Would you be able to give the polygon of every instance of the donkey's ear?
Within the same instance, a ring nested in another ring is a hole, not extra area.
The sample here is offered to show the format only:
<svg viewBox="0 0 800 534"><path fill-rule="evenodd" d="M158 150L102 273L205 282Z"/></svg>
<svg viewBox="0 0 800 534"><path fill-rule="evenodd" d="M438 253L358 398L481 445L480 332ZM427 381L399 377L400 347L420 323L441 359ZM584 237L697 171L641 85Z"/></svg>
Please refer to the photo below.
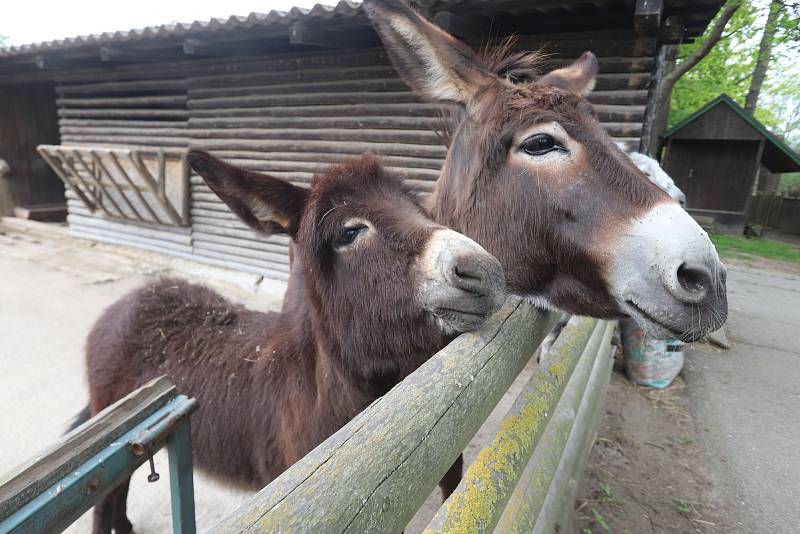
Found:
<svg viewBox="0 0 800 534"><path fill-rule="evenodd" d="M188 163L197 173L201 175L207 184L228 206L241 220L257 231L269 235L277 233L286 233L295 239L308 194L307 190L274 177L242 169L228 164L203 151L190 150L187 156Z"/></svg>
<svg viewBox="0 0 800 534"><path fill-rule="evenodd" d="M584 96L588 96L594 88L596 79L599 69L599 65L596 57L592 52L585 52L569 66L555 70L545 75L539 79L539 83L556 87Z"/></svg>
<svg viewBox="0 0 800 534"><path fill-rule="evenodd" d="M402 0L365 0L363 7L380 37L395 68L416 93L430 100L454 102L467 105L481 86L494 78L482 64L471 49L419 15Z"/></svg>

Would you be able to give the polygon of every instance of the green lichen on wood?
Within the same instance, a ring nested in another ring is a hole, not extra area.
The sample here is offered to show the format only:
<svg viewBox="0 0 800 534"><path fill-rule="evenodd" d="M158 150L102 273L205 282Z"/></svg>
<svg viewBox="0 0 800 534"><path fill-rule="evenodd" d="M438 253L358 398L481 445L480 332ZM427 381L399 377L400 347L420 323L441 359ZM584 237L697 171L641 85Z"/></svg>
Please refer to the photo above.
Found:
<svg viewBox="0 0 800 534"><path fill-rule="evenodd" d="M561 513L554 519L554 509L546 507L546 502L564 503L556 507L571 510L573 496L568 499L553 498L553 493L563 496L565 488L587 454L589 436L598 412L602 412L602 408L597 408L597 399L602 397L607 383L611 361L609 357L611 337L615 328L613 324L606 324L596 355L590 358L585 355L574 372L551 421L512 494L497 526L498 531L507 533L520 532L529 532L540 525L551 525L542 531L552 532L552 522L560 520ZM564 468L563 464L569 466L570 476L556 477L556 473ZM577 441L581 442L580 448L573 445ZM575 436L587 436L586 440Z"/></svg>
<svg viewBox="0 0 800 534"><path fill-rule="evenodd" d="M540 372L535 375L513 407L510 415L505 418L491 446L481 451L475 461L465 473L463 485L443 508L445 514L441 526L426 530L430 532L474 533L490 530L499 518L503 505L508 499L524 469L527 460L533 451L536 441L541 435L584 349L592 336L596 321L589 319L576 319L577 324L568 325L553 348L554 356L546 372Z"/></svg>

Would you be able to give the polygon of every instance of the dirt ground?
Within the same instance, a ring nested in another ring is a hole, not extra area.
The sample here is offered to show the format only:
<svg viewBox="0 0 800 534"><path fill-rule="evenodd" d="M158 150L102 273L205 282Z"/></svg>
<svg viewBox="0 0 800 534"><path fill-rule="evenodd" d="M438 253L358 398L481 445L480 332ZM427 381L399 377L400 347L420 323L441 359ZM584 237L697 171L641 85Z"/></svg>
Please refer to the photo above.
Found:
<svg viewBox="0 0 800 534"><path fill-rule="evenodd" d="M681 377L663 391L636 386L628 381L619 365L613 374L607 401L607 410L588 463L583 486L576 503L576 523L579 534L612 532L616 534L665 533L725 533L730 531L724 520L707 471L702 448L696 436L685 385Z"/></svg>

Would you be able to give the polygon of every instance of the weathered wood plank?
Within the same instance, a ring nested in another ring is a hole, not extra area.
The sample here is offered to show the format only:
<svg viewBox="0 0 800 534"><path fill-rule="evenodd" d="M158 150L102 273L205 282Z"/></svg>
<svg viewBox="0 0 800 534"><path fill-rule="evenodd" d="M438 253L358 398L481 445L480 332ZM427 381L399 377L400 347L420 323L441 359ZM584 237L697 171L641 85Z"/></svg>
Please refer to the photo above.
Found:
<svg viewBox="0 0 800 534"><path fill-rule="evenodd" d="M14 511L20 508L31 499L72 471L111 442L141 422L176 396L175 386L163 376L149 382L144 386L103 410L89 422L77 428L27 462L10 471L0 482L0 520L5 519Z"/></svg>
<svg viewBox="0 0 800 534"><path fill-rule="evenodd" d="M74 95L108 94L119 93L153 92L172 91L185 91L187 86L187 81L184 77L175 79L138 80L115 82L106 82L83 84L62 84L56 87L56 92L61 96Z"/></svg>
<svg viewBox="0 0 800 534"><path fill-rule="evenodd" d="M510 297L504 306L479 332L462 335L263 490L213 531L218 532L259 532L275 530L305 532L388 532L401 530L475 432L532 354L552 324L554 316L537 310L517 297Z"/></svg>
<svg viewBox="0 0 800 534"><path fill-rule="evenodd" d="M495 532L530 532L539 518L542 505L552 487L553 478L562 458L567 454L569 439L575 440L573 433L580 435L584 432L584 428L592 428L587 418L598 403L597 394L604 390L603 383L607 383L611 366L610 341L614 328L613 323L604 325L604 335L598 351L582 359L552 416L542 437L520 478L496 528ZM581 407L588 405L591 409L582 411Z"/></svg>
<svg viewBox="0 0 800 534"><path fill-rule="evenodd" d="M553 480L533 531L537 534L547 534L557 529L556 522L560 523L563 531L569 531L568 521L574 514L574 503L578 488L578 482L584 469L598 424L605 412L605 398L613 362L611 358L605 357L596 361L596 366L601 366L596 374L597 379L589 385L579 408L577 419L564 450L561 461L554 475Z"/></svg>
<svg viewBox="0 0 800 534"><path fill-rule="evenodd" d="M443 158L446 154L446 147L438 145L417 145L409 143L381 143L337 141L297 140L254 140L242 139L218 140L194 139L191 143L193 147L215 150L276 151L282 152L293 151L301 152L305 150L360 155L366 152L373 152L377 154L433 158L438 157Z"/></svg>
<svg viewBox="0 0 800 534"><path fill-rule="evenodd" d="M171 429L164 421L172 421L178 424L185 420L197 407L197 401L178 394L123 434L113 438L107 435L102 436L104 445L97 453L85 459L76 469L71 471L43 490L24 506L15 510L4 520L0 522L0 531L16 534L46 532L59 532L73 522L111 490L129 477L137 467L147 461L147 456L138 452L143 440L154 453L160 448ZM182 517L187 532L193 532L194 518L189 505ZM146 413L151 410L149 406L143 404L140 409ZM191 501L193 496L187 495L187 499ZM173 455L171 464L177 459Z"/></svg>
<svg viewBox="0 0 800 534"><path fill-rule="evenodd" d="M95 97L73 98L60 98L56 100L57 106L67 108L73 107L90 108L101 108L105 107L126 108L157 107L171 107L180 109L185 107L187 100L187 96L184 94L180 95L135 96L131 97Z"/></svg>
<svg viewBox="0 0 800 534"><path fill-rule="evenodd" d="M301 128L263 128L207 129L192 128L190 132L193 142L199 139L218 140L234 139L251 140L311 140L334 141L355 141L385 143L404 143L441 146L441 139L432 130L410 130L376 129Z"/></svg>
<svg viewBox="0 0 800 534"><path fill-rule="evenodd" d="M605 337L606 324L589 318L572 317L554 345L549 358L533 376L520 394L504 419L491 445L480 452L476 460L470 465L457 489L446 502L428 526L428 532L491 532L499 519L528 461L553 414L576 368L575 386L578 390L584 386L593 362Z"/></svg>

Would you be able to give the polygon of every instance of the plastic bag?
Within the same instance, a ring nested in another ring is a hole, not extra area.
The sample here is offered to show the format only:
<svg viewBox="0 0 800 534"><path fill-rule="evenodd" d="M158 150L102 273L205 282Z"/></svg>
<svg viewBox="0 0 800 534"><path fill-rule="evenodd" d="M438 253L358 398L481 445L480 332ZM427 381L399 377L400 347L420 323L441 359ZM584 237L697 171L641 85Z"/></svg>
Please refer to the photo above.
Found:
<svg viewBox="0 0 800 534"><path fill-rule="evenodd" d="M678 339L660 340L647 336L643 330L631 319L620 320L623 350L626 372L630 381L639 385L661 389L670 385L680 372L684 364L683 343Z"/></svg>

